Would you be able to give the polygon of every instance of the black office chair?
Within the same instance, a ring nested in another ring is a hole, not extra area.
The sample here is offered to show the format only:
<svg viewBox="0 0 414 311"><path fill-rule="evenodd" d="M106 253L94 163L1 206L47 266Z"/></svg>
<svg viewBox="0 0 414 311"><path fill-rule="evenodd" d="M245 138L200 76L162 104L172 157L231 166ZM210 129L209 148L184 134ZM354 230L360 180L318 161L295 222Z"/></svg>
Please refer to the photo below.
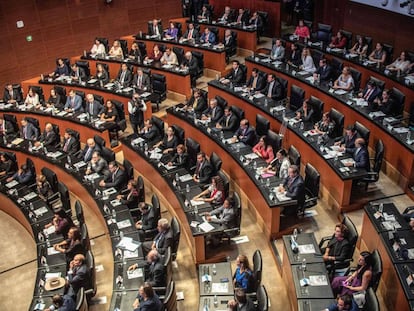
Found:
<svg viewBox="0 0 414 311"><path fill-rule="evenodd" d="M219 95L216 95L215 98L217 101L218 106L220 106L223 111L224 109L228 104L227 100Z"/></svg>
<svg viewBox="0 0 414 311"><path fill-rule="evenodd" d="M34 163L32 159L30 158L26 158L26 165L28 169L29 170L30 170L32 174L32 178L26 184L27 186L28 184L31 189L32 187L36 181L36 171Z"/></svg>
<svg viewBox="0 0 414 311"><path fill-rule="evenodd" d="M165 75L152 73L152 90L153 92L151 98L151 103L152 103L156 104L157 110L158 112L159 110L159 106L163 100L164 101L167 97L167 86L166 79Z"/></svg>
<svg viewBox="0 0 414 311"><path fill-rule="evenodd" d="M174 281L171 281L167 288L165 296L163 303L164 305L165 311L177 311L177 298L175 289L175 285Z"/></svg>
<svg viewBox="0 0 414 311"><path fill-rule="evenodd" d="M382 260L380 254L377 249L372 252L372 275L370 283L370 288L371 286L375 293L376 292L378 288L380 280L382 275L383 269Z"/></svg>
<svg viewBox="0 0 414 311"><path fill-rule="evenodd" d="M262 285L258 288L257 293L257 311L268 311L268 295L264 285Z"/></svg>
<svg viewBox="0 0 414 311"><path fill-rule="evenodd" d="M371 169L367 174L361 181L365 183L365 190L369 189L368 188L368 184L377 182L379 179L381 169L384 155L384 146L383 142L380 138L376 143L375 150L375 156L372 160L371 158L370 161L373 160L373 164Z"/></svg>
<svg viewBox="0 0 414 311"><path fill-rule="evenodd" d="M343 67L343 61L335 57L333 57L330 62L330 64L332 68L332 74L331 79L335 80L341 75Z"/></svg>
<svg viewBox="0 0 414 311"><path fill-rule="evenodd" d="M58 181L56 173L50 169L46 167L43 167L41 170L42 175L44 175L45 176L47 181L51 187L51 188L53 192L54 193L58 192Z"/></svg>
<svg viewBox="0 0 414 311"><path fill-rule="evenodd" d="M147 56L146 43L141 41L134 41L134 43L137 43L139 49L143 59L144 58Z"/></svg>
<svg viewBox="0 0 414 311"><path fill-rule="evenodd" d="M380 311L380 307L379 302L377 296L375 292L372 288L368 288L365 293L365 303L362 309L362 311Z"/></svg>
<svg viewBox="0 0 414 311"><path fill-rule="evenodd" d="M359 92L361 85L361 80L362 76L361 72L352 67L349 67L352 77L354 81L354 90L355 92Z"/></svg>
<svg viewBox="0 0 414 311"><path fill-rule="evenodd" d="M385 81L384 81L372 76L370 76L369 81L370 81L374 82L377 87L381 90L381 92L384 90L385 86Z"/></svg>
<svg viewBox="0 0 414 311"><path fill-rule="evenodd" d="M71 215L71 205L70 200L69 191L65 184L61 182L58 182L58 190L59 192L62 205L62 207L66 212L67 214Z"/></svg>
<svg viewBox="0 0 414 311"><path fill-rule="evenodd" d="M175 124L171 125L171 126L174 130L175 135L177 138L178 144L183 144L185 139L185 132L183 128Z"/></svg>
<svg viewBox="0 0 414 311"><path fill-rule="evenodd" d="M54 144L53 142L53 146L56 148L59 148L60 146L61 137L60 136L60 130L59 125L55 124L52 123L53 130L56 135L56 138Z"/></svg>
<svg viewBox="0 0 414 311"><path fill-rule="evenodd" d="M213 151L210 156L209 159L210 165L212 166L213 170L213 175L215 175L220 171L222 164L222 159Z"/></svg>
<svg viewBox="0 0 414 311"><path fill-rule="evenodd" d="M256 132L259 137L267 135L268 132L270 128L270 121L266 118L260 114L257 114L256 117Z"/></svg>
<svg viewBox="0 0 414 311"><path fill-rule="evenodd" d="M120 43L120 45L122 49L124 58L126 58L128 54L128 45L127 40L123 39L117 39Z"/></svg>
<svg viewBox="0 0 414 311"><path fill-rule="evenodd" d="M261 252L258 248L254 253L252 258L253 266L253 280L254 278L253 288L251 289L253 293L257 293L261 284L262 277L263 263ZM259 300L258 294L257 296L257 300Z"/></svg>
<svg viewBox="0 0 414 311"><path fill-rule="evenodd" d="M240 63L239 68L242 72L243 73L242 80L244 84L247 79L247 66L243 64L241 64Z"/></svg>
<svg viewBox="0 0 414 311"><path fill-rule="evenodd" d="M197 161L197 155L200 151L200 144L192 138L191 137L187 137L185 140L185 144L187 149L187 151L189 158L189 167L191 172L193 172L195 169Z"/></svg>
<svg viewBox="0 0 414 311"><path fill-rule="evenodd" d="M85 288L85 292L87 299L88 303L90 304L91 299L96 295L97 290L96 277L95 262L94 257L91 251L87 251L85 258L86 257L85 261L90 273L88 286Z"/></svg>
<svg viewBox="0 0 414 311"><path fill-rule="evenodd" d="M95 142L100 148L105 147L106 142L102 137L98 135L94 135L93 139L94 139Z"/></svg>
<svg viewBox="0 0 414 311"><path fill-rule="evenodd" d="M300 171L301 156L299 152L295 146L291 145L288 150L288 155L290 163L297 166L299 171Z"/></svg>
<svg viewBox="0 0 414 311"><path fill-rule="evenodd" d="M126 176L127 174L127 179L128 181L134 179L134 168L132 164L129 160L124 158L123 165Z"/></svg>
<svg viewBox="0 0 414 311"><path fill-rule="evenodd" d="M367 50L367 55L368 55L372 52L373 38L368 36L363 37L365 38L365 42L366 42L368 47Z"/></svg>
<svg viewBox="0 0 414 311"><path fill-rule="evenodd" d="M78 67L83 69L85 73L86 77L86 79L89 79L90 73L90 68L89 61L82 60L78 60L77 62L76 60L76 64Z"/></svg>
<svg viewBox="0 0 414 311"><path fill-rule="evenodd" d="M61 98L61 102L64 103L66 102L66 88L62 86L56 85L52 88L54 88L56 94L58 94Z"/></svg>
<svg viewBox="0 0 414 311"><path fill-rule="evenodd" d="M233 114L237 117L238 121L239 121L245 118L245 111L241 108L237 106L233 106L235 105L231 106L231 110Z"/></svg>
<svg viewBox="0 0 414 311"><path fill-rule="evenodd" d="M78 291L76 298L75 306L75 310L78 311L88 311L88 304L86 296L84 287L81 287Z"/></svg>
<svg viewBox="0 0 414 311"><path fill-rule="evenodd" d="M327 44L328 43L330 43L332 34L332 26L330 25L325 24L321 23L318 23L317 30L313 35L312 35L315 41L322 41Z"/></svg>
<svg viewBox="0 0 414 311"><path fill-rule="evenodd" d="M404 110L405 100L406 97L405 94L398 89L394 87L392 89L391 95L395 102L394 116L398 118L402 118Z"/></svg>
<svg viewBox="0 0 414 311"><path fill-rule="evenodd" d="M81 239L81 243L85 250L87 251L91 250L91 247L90 240L87 227L85 223L82 223L80 226Z"/></svg>
<svg viewBox="0 0 414 311"><path fill-rule="evenodd" d="M305 210L312 207L316 205L319 197L320 181L320 175L318 171L308 162L305 167L305 178L304 182L305 190L305 200L303 206L300 206L298 210L298 214L305 215Z"/></svg>
<svg viewBox="0 0 414 311"><path fill-rule="evenodd" d="M275 153L281 149L282 143L282 139L277 133L272 130L268 130L267 135L267 141L270 146L272 146L273 152Z"/></svg>
<svg viewBox="0 0 414 311"><path fill-rule="evenodd" d="M370 131L367 127L360 123L361 122L356 121L354 125L355 128L360 137L364 139L367 146L369 145Z"/></svg>
<svg viewBox="0 0 414 311"><path fill-rule="evenodd" d="M170 224L173 235L173 245L171 251L172 260L175 261L177 257L177 255L179 244L180 237L181 233L181 229L180 224L176 217L173 217L171 220L171 224Z"/></svg>
<svg viewBox="0 0 414 311"><path fill-rule="evenodd" d="M315 49L311 51L311 56L313 60L315 65L317 66L318 65L320 60L325 58L325 56L323 52Z"/></svg>
<svg viewBox="0 0 414 311"><path fill-rule="evenodd" d="M344 115L336 109L335 108L331 108L330 112L330 116L331 120L335 123L335 127L333 132L332 133L332 138L335 138L343 135L344 127Z"/></svg>
<svg viewBox="0 0 414 311"><path fill-rule="evenodd" d="M301 88L295 85L291 85L290 98L290 110L295 111L301 107L305 98L305 91Z"/></svg>
<svg viewBox="0 0 414 311"><path fill-rule="evenodd" d="M157 118L154 114L151 118L153 125L155 125L157 128L159 132L160 133L164 133L164 121L158 117Z"/></svg>
<svg viewBox="0 0 414 311"><path fill-rule="evenodd" d="M142 176L138 176L136 182L136 184L137 190L139 194L138 198L138 202L144 202L145 200L145 184Z"/></svg>
<svg viewBox="0 0 414 311"><path fill-rule="evenodd" d="M115 161L115 155L114 151L106 147L102 147L101 151L101 155L108 163L111 162Z"/></svg>
<svg viewBox="0 0 414 311"><path fill-rule="evenodd" d="M183 48L174 46L173 48L173 52L176 54L179 65L181 65L183 62L185 56L184 55L185 53Z"/></svg>
<svg viewBox="0 0 414 311"><path fill-rule="evenodd" d="M389 64L392 63L393 57L393 51L394 49L392 45L384 43L383 46L383 48L387 54L385 64Z"/></svg>
<svg viewBox="0 0 414 311"><path fill-rule="evenodd" d="M260 17L262 21L262 25L264 25L259 29L257 29L258 35L258 36L262 36L266 34L267 34L268 25L269 13L265 11L257 11L257 13Z"/></svg>
<svg viewBox="0 0 414 311"><path fill-rule="evenodd" d="M312 107L313 111L312 120L313 123L317 123L318 121L322 119L322 113L324 110L324 102L322 101L318 98L314 96L311 96L308 100L308 104Z"/></svg>
<svg viewBox="0 0 414 311"><path fill-rule="evenodd" d="M80 227L85 221L84 217L83 208L81 202L78 200L76 200L75 205L76 218Z"/></svg>
<svg viewBox="0 0 414 311"><path fill-rule="evenodd" d="M304 21L304 25L308 27L309 31L309 33L312 33L313 31L313 22L309 20L304 20L303 23Z"/></svg>
<svg viewBox="0 0 414 311"><path fill-rule="evenodd" d="M152 208L154 212L154 218L156 219L156 223L158 223L158 221L161 217L161 209L159 199L157 195L155 194L153 194L151 198L151 202ZM157 227L153 228L152 228L145 230L144 231L145 239L146 241L153 240L153 239L156 235L158 232Z"/></svg>
<svg viewBox="0 0 414 311"><path fill-rule="evenodd" d="M285 99L286 97L287 99L288 87L288 82L287 80L280 77L276 77L277 80L277 82L278 80L282 87L282 96L281 100Z"/></svg>
<svg viewBox="0 0 414 311"><path fill-rule="evenodd" d="M234 44L230 47L228 53L227 52L228 57L229 57L233 56L237 54L237 46L238 37L237 32L233 31L231 31L231 35L233 39Z"/></svg>
<svg viewBox="0 0 414 311"><path fill-rule="evenodd" d="M168 284L172 281L172 276L173 272L172 265L172 254L171 247L168 247L165 251L163 255L160 256L161 262L163 266L165 275L165 282L166 283L161 286L153 287L153 289L157 294L162 302L165 298L166 293Z"/></svg>
<svg viewBox="0 0 414 311"><path fill-rule="evenodd" d="M196 51L192 51L192 56L197 58L198 70L196 76L197 79L203 75L204 65L204 54L202 52Z"/></svg>
<svg viewBox="0 0 414 311"><path fill-rule="evenodd" d="M93 93L94 99L95 100L103 106L104 106L104 99L102 95L94 94Z"/></svg>
<svg viewBox="0 0 414 311"><path fill-rule="evenodd" d="M230 245L231 239L232 238L237 236L240 235L241 229L241 225L242 209L241 200L239 195L237 192L233 192L232 196L233 202L233 208L235 215L235 220L234 227L230 228L224 229L222 238L223 240L227 240Z"/></svg>
<svg viewBox="0 0 414 311"><path fill-rule="evenodd" d="M3 117L6 122L12 124L13 128L13 133L8 134L8 136L15 137L19 134L19 127L18 125L16 116L11 114L5 114L7 113L3 114Z"/></svg>

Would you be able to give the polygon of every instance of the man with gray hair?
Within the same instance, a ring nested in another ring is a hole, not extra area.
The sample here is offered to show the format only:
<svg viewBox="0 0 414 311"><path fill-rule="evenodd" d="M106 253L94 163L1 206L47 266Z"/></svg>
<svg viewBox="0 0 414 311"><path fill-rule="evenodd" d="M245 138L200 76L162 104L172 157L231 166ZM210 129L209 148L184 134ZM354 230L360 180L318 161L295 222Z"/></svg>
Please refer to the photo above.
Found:
<svg viewBox="0 0 414 311"><path fill-rule="evenodd" d="M148 254L153 249L157 250L159 254L164 255L168 247L173 247L173 234L171 228L170 230L170 225L167 219L161 218L158 222L157 228L158 232L153 241L147 241L143 243L143 250L144 254Z"/></svg>
<svg viewBox="0 0 414 311"><path fill-rule="evenodd" d="M166 287L166 272L162 263L161 257L157 250L153 249L148 253L147 258L147 262L145 266L145 281L152 285L150 286L157 287ZM128 268L129 272L138 268L138 263L132 265Z"/></svg>

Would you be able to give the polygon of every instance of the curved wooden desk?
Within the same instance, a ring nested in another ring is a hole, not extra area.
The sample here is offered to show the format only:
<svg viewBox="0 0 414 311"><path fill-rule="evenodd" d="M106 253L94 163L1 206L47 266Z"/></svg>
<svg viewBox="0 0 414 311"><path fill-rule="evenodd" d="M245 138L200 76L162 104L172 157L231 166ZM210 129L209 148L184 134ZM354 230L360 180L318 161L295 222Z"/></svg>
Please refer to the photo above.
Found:
<svg viewBox="0 0 414 311"><path fill-rule="evenodd" d="M345 124L353 124L357 121L369 128L371 133L369 145L373 150L375 147L375 142L381 139L384 143L385 147L384 158L387 163L385 170L386 174L401 186L406 192L408 186L414 184L414 159L413 146L404 144L401 139L395 137L395 133L391 133L378 124L365 116L358 111L358 107L350 106L333 95L311 85L306 81L293 76L271 66L255 61L253 57L247 57L246 64L249 73L255 67L265 72L273 73L288 81L288 93L290 96L290 85L296 85L306 91L305 99L312 95L318 98L325 103L324 110L327 111L332 108L336 108L346 116ZM209 88L209 96L214 97L211 92ZM320 176L323 178L323 171Z"/></svg>

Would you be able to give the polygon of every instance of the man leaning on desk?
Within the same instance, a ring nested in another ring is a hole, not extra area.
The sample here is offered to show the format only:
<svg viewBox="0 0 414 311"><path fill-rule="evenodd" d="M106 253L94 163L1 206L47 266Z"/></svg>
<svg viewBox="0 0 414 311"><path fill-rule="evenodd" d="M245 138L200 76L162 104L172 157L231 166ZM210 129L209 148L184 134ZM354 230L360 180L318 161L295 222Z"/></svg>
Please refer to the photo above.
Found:
<svg viewBox="0 0 414 311"><path fill-rule="evenodd" d="M345 166L351 167L362 168L367 170L368 172L370 169L369 154L367 149L365 140L362 138L357 138L355 141L355 149L353 153L352 154L353 162L349 162L345 163Z"/></svg>
<svg viewBox="0 0 414 311"><path fill-rule="evenodd" d="M282 214L287 215L295 215L297 211L297 208L303 205L305 198L305 190L304 181L301 175L300 177L298 166L294 165L291 165L288 170L288 176L284 181L283 185L279 186L279 192L285 193L285 196L290 198L293 200L297 200L297 204L295 208L291 207L287 207L283 210Z"/></svg>
<svg viewBox="0 0 414 311"><path fill-rule="evenodd" d="M143 249L144 255L148 254L153 249L157 250L159 254L164 255L168 247L173 247L173 233L170 227L168 220L164 218L160 218L158 222L157 228L158 232L153 241L147 241L143 243Z"/></svg>
<svg viewBox="0 0 414 311"><path fill-rule="evenodd" d="M109 173L104 179L99 182L99 186L106 188L110 188L113 187L117 189L118 191L121 190L125 183L125 174L124 170L122 170L116 162L117 161L113 161L108 164L109 169Z"/></svg>
<svg viewBox="0 0 414 311"><path fill-rule="evenodd" d="M161 257L156 249L152 249L147 256L147 262L145 266L145 282L148 282L151 286L156 287L166 287L166 272L162 263ZM128 269L128 271L132 271L138 268L138 263L131 265Z"/></svg>
<svg viewBox="0 0 414 311"><path fill-rule="evenodd" d="M82 101L82 100L81 96L77 95L75 91L76 90L71 89L69 92L69 96L67 98L64 108L66 112L83 112Z"/></svg>

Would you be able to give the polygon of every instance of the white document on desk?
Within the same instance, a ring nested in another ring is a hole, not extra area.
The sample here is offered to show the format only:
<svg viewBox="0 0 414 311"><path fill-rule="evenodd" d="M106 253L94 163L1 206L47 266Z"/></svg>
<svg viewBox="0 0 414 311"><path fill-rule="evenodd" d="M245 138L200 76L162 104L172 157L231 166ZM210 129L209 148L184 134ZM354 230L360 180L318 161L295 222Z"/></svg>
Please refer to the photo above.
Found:
<svg viewBox="0 0 414 311"><path fill-rule="evenodd" d="M203 223L199 225L199 228L205 232L209 232L214 229L214 226L213 226L207 222L203 222Z"/></svg>
<svg viewBox="0 0 414 311"><path fill-rule="evenodd" d="M53 278L57 278L61 277L61 272L57 272L53 273L49 272L45 274L45 280L47 280Z"/></svg>
<svg viewBox="0 0 414 311"><path fill-rule="evenodd" d="M253 97L258 99L264 97L265 95L261 93L256 93Z"/></svg>
<svg viewBox="0 0 414 311"><path fill-rule="evenodd" d="M191 205L194 206L203 205L205 202L204 201L194 200L190 200Z"/></svg>
<svg viewBox="0 0 414 311"><path fill-rule="evenodd" d="M314 254L316 252L313 244L305 244L303 245L298 245L298 249L300 254Z"/></svg>
<svg viewBox="0 0 414 311"><path fill-rule="evenodd" d="M59 254L60 252L54 249L54 247L49 247L48 246L47 251L48 256L55 255L55 254Z"/></svg>
<svg viewBox="0 0 414 311"><path fill-rule="evenodd" d="M49 227L48 228L43 230L44 233L50 235L56 232L56 229L54 225L53 225Z"/></svg>
<svg viewBox="0 0 414 311"><path fill-rule="evenodd" d="M221 283L212 283L212 285L211 292L216 293L227 293L228 291L228 282L225 282Z"/></svg>
<svg viewBox="0 0 414 311"><path fill-rule="evenodd" d="M118 229L123 229L131 226L132 225L130 220L128 219L124 220L119 222L117 222L117 225Z"/></svg>
<svg viewBox="0 0 414 311"><path fill-rule="evenodd" d="M192 180L192 176L190 174L186 174L184 175L179 177L180 181L182 182L186 182Z"/></svg>
<svg viewBox="0 0 414 311"><path fill-rule="evenodd" d="M286 193L278 192L277 192L276 196L279 201L287 201L291 199L284 194Z"/></svg>
<svg viewBox="0 0 414 311"><path fill-rule="evenodd" d="M34 214L38 217L39 217L48 212L48 209L44 206L43 206L39 208L35 210L34 209Z"/></svg>
<svg viewBox="0 0 414 311"><path fill-rule="evenodd" d="M343 95L347 93L347 91L340 89L338 91L337 89L334 93L338 95Z"/></svg>
<svg viewBox="0 0 414 311"><path fill-rule="evenodd" d="M132 270L127 271L127 275L128 279L132 279L141 278L143 277L143 269L141 268L137 268L139 269L135 269L131 271Z"/></svg>
<svg viewBox="0 0 414 311"><path fill-rule="evenodd" d="M247 154L246 153L245 158L251 160L259 158L257 157L259 156L255 153L249 153L251 154Z"/></svg>
<svg viewBox="0 0 414 311"><path fill-rule="evenodd" d="M309 276L309 285L314 286L326 286L328 285L328 281L325 275L313 275Z"/></svg>

